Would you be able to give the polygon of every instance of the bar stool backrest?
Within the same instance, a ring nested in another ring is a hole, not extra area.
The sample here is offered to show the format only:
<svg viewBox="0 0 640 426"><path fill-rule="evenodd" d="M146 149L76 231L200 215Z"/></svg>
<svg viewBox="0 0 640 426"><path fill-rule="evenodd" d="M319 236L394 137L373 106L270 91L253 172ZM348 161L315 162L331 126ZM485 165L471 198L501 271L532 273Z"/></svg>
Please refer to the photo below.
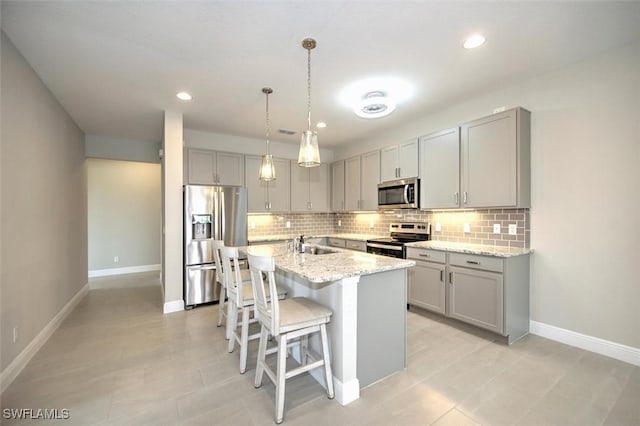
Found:
<svg viewBox="0 0 640 426"><path fill-rule="evenodd" d="M251 279L255 302L255 316L261 324L268 328L270 332L274 337L279 335L279 304L278 297L270 297L267 304L267 292L265 288L265 281L263 277L267 276L267 283L270 295L278 295L274 276L275 268L275 263L273 257L253 255L249 252L248 257Z"/></svg>
<svg viewBox="0 0 640 426"><path fill-rule="evenodd" d="M220 251L223 246L224 248L224 241L220 240L213 240L213 249L214 257L216 265L216 282L220 283L222 287L226 287L225 279L224 276L224 272L221 260L221 256Z"/></svg>
<svg viewBox="0 0 640 426"><path fill-rule="evenodd" d="M223 246L220 250L226 286L229 297L238 306L243 306L244 301L243 298L241 270L240 271L238 256L238 247L233 247Z"/></svg>

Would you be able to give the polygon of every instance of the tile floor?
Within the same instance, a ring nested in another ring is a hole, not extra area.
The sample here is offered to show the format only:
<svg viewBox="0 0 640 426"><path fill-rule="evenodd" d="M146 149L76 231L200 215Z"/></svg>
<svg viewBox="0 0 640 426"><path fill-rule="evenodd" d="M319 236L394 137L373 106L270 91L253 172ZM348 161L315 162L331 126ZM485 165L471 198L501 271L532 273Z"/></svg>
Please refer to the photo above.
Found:
<svg viewBox="0 0 640 426"><path fill-rule="evenodd" d="M238 374L238 355L227 353L223 330L216 327L217 305L166 315L161 314L161 295L156 272L92 280L101 289L90 291L2 396L1 408L67 408L71 417L55 424L75 425L273 425L274 388L266 377L260 390L253 387L253 366L243 375ZM306 374L287 381L285 424L294 425L592 425L640 425L640 368L635 366L531 335L509 347L495 340L494 336L425 312L408 312L408 368L361 391L360 399L344 407L326 398L323 388ZM2 424L47 424L43 420L29 421L2 420ZM254 364L256 342L252 342L250 364Z"/></svg>

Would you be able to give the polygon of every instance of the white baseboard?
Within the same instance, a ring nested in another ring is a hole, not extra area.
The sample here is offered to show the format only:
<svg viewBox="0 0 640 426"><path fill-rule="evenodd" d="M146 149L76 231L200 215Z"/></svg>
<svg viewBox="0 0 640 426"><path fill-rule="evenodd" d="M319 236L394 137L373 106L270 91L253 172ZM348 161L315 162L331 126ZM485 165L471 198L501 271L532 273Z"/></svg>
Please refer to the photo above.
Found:
<svg viewBox="0 0 640 426"><path fill-rule="evenodd" d="M46 342L57 329L62 322L67 316L89 291L89 285L85 284L73 297L21 352L16 357L2 372L0 376L1 388L1 392L4 392L23 369L38 351Z"/></svg>
<svg viewBox="0 0 640 426"><path fill-rule="evenodd" d="M176 312L185 310L184 309L184 301L182 300L173 300L175 301L165 302L163 308L163 312L164 314Z"/></svg>
<svg viewBox="0 0 640 426"><path fill-rule="evenodd" d="M537 335L572 346L620 360L640 367L640 348L636 348L575 332L550 325L534 321L530 321L530 332Z"/></svg>
<svg viewBox="0 0 640 426"><path fill-rule="evenodd" d="M88 277L90 278L107 276L127 274L134 273L154 271L160 271L162 265L158 264L154 264L150 265L145 265L128 267L97 270L88 271Z"/></svg>

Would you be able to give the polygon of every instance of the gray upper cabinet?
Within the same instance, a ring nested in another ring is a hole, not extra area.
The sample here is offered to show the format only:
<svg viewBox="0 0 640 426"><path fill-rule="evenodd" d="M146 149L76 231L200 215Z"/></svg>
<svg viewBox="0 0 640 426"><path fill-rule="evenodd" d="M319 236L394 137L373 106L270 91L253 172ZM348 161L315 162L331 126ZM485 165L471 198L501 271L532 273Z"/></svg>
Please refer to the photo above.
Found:
<svg viewBox="0 0 640 426"><path fill-rule="evenodd" d="M515 108L463 124L461 128L461 207L530 207L530 112L521 108Z"/></svg>
<svg viewBox="0 0 640 426"><path fill-rule="evenodd" d="M377 186L380 181L380 151L375 151L362 155L361 184L361 205L360 210L374 211L377 210L378 204L378 197Z"/></svg>
<svg viewBox="0 0 640 426"><path fill-rule="evenodd" d="M380 151L380 181L384 182L393 180L413 177L417 177L419 168L418 155L419 150L417 139L412 139L408 141L397 145L384 148Z"/></svg>
<svg viewBox="0 0 640 426"><path fill-rule="evenodd" d="M245 180L248 191L248 210L250 213L261 212L285 212L290 210L290 187L291 183L290 174L290 160L278 158L273 158L276 175L276 181L264 182L258 179L261 162L261 156L251 156L247 155L245 158Z"/></svg>
<svg viewBox="0 0 640 426"><path fill-rule="evenodd" d="M244 155L240 154L197 149L188 149L187 160L187 178L189 184L220 185L227 185L244 186Z"/></svg>
<svg viewBox="0 0 640 426"><path fill-rule="evenodd" d="M361 200L360 186L361 178L361 157L357 156L345 160L344 182L345 180L344 189L344 205L346 211L351 211L360 210Z"/></svg>
<svg viewBox="0 0 640 426"><path fill-rule="evenodd" d="M325 212L329 210L329 180L329 165L323 162L320 166L311 168L301 167L295 162L291 162L291 211L296 212Z"/></svg>
<svg viewBox="0 0 640 426"><path fill-rule="evenodd" d="M341 160L331 164L331 211L345 211L345 161Z"/></svg>
<svg viewBox="0 0 640 426"><path fill-rule="evenodd" d="M459 207L460 197L460 154L459 127L421 137L420 142L420 200L421 208L434 209Z"/></svg>

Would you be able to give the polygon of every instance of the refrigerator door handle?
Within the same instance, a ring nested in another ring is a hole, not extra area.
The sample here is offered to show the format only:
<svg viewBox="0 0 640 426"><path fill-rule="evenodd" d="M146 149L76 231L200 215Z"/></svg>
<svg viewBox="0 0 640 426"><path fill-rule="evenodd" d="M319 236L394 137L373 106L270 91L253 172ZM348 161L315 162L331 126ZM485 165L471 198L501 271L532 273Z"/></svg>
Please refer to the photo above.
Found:
<svg viewBox="0 0 640 426"><path fill-rule="evenodd" d="M220 213L221 222L220 233L220 240L225 241L225 235L226 224L225 215L225 202L224 191L220 191L219 193L220 197L220 209L218 210Z"/></svg>
<svg viewBox="0 0 640 426"><path fill-rule="evenodd" d="M214 209L213 213L214 219L213 230L214 240L220 240L220 231L219 215L216 213L219 212L219 192L216 190L213 191L214 205Z"/></svg>

